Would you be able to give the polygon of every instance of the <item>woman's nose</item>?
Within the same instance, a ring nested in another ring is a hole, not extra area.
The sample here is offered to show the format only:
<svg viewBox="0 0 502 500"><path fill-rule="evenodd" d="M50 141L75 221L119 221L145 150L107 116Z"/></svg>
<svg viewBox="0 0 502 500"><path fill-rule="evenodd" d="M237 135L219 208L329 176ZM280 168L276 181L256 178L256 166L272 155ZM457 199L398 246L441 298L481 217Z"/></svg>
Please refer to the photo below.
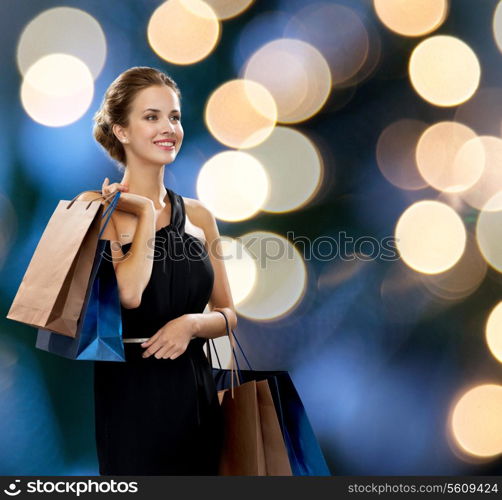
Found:
<svg viewBox="0 0 502 500"><path fill-rule="evenodd" d="M174 132L175 128L173 123L169 120L166 121L168 122L164 121L162 123L162 131L165 132Z"/></svg>

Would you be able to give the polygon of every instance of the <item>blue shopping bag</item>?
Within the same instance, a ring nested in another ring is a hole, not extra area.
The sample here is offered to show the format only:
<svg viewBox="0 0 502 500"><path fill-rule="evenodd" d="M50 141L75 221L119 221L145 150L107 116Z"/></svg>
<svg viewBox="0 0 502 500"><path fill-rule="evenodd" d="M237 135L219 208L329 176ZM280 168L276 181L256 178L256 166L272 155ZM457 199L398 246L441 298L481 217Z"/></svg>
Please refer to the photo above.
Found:
<svg viewBox="0 0 502 500"><path fill-rule="evenodd" d="M236 361L240 383L251 381L267 380L271 391L274 404L288 454L292 472L294 476L332 476L309 420L303 404L291 378L287 371L259 371L253 370L233 330L231 331L250 370L241 370L235 355L235 350L232 345L233 356ZM220 368L212 368L213 377L218 391L231 388L232 369L222 369L213 339L211 339ZM210 365L212 366L211 351L208 338L206 344ZM227 323L228 332L228 321L224 314Z"/></svg>
<svg viewBox="0 0 502 500"><path fill-rule="evenodd" d="M125 362L125 357L122 334L121 308L116 277L112 262L103 256L109 240L100 240L101 236L117 204L121 192L118 191L110 204L101 217L106 219L98 237L98 242L82 311L78 324L76 337L73 338L43 329L38 329L36 344L36 348L71 359L93 361L120 361Z"/></svg>

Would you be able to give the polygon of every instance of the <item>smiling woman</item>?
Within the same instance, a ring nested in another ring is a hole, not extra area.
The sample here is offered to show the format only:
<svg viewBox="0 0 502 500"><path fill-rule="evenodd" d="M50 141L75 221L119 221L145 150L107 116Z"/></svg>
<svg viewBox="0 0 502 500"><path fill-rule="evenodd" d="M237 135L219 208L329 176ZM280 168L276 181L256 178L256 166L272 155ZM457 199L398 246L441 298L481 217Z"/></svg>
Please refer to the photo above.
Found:
<svg viewBox="0 0 502 500"><path fill-rule="evenodd" d="M121 190L117 208L103 234L110 259L105 259L115 270L119 291L126 363L94 361L95 428L100 475L217 475L223 435L223 418L211 369L203 349L205 340L227 334L225 320L216 310L226 310L234 329L236 324L235 311L223 260L214 258L205 247L220 237L214 217L198 200L184 198L164 184L164 167L174 161L183 141L179 89L170 77L153 68L135 67L124 72L111 84L95 117L94 137L125 172L121 182L110 184L106 178L102 187L103 195ZM191 233L195 227L205 235L200 239L185 231L186 226ZM213 311L202 314L208 302ZM221 255L221 248L216 241L216 252Z"/></svg>

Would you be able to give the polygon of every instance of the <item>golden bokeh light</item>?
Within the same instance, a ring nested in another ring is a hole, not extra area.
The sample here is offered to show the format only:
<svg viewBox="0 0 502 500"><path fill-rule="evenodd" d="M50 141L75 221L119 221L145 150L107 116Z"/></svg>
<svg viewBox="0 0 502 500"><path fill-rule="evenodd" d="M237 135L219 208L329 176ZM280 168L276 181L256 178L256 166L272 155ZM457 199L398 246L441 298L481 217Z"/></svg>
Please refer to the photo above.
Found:
<svg viewBox="0 0 502 500"><path fill-rule="evenodd" d="M493 18L493 22L492 26L494 38L498 48L502 53L502 1L499 1L494 12Z"/></svg>
<svg viewBox="0 0 502 500"><path fill-rule="evenodd" d="M209 130L216 139L227 146L234 148L249 148L254 147L267 139L274 129L277 119L277 107L273 97L265 87L259 83L243 79L236 79L225 83L213 91L207 102L205 110L205 121Z"/></svg>
<svg viewBox="0 0 502 500"><path fill-rule="evenodd" d="M181 65L193 64L206 58L215 48L220 38L220 23L213 9L205 2L201 0L166 0L153 13L148 23L147 32L148 41L151 47L158 56L169 63Z"/></svg>
<svg viewBox="0 0 502 500"><path fill-rule="evenodd" d="M480 82L481 70L477 56L467 44L456 37L444 35L438 35L426 39L417 45L411 55L409 65L409 74L412 85L418 94L424 99L434 105L445 107L458 105L468 100L476 91Z"/></svg>
<svg viewBox="0 0 502 500"><path fill-rule="evenodd" d="M490 351L499 362L502 362L502 300L494 307L490 313L486 323L485 334L486 343Z"/></svg>
<svg viewBox="0 0 502 500"><path fill-rule="evenodd" d="M335 88L352 78L359 72L365 63L369 52L369 37L367 28L356 11L346 6L330 2L318 2L308 5L299 10L294 14L286 27L285 32L289 30L293 33L299 31L302 40L307 42L320 51L331 69L332 84Z"/></svg>
<svg viewBox="0 0 502 500"><path fill-rule="evenodd" d="M434 274L420 274L424 285L429 291L439 298L449 300L460 300L467 297L479 288L486 275L487 269L487 265L479 250L475 237L467 232L466 249L459 260L453 267L442 273Z"/></svg>
<svg viewBox="0 0 502 500"><path fill-rule="evenodd" d="M476 133L468 127L459 123L447 121L432 125L423 133L418 142L416 152L416 158L419 171L424 179L435 189L448 192L457 192L466 190L479 180L484 168L484 151L479 142L474 141L464 148L467 142L476 137Z"/></svg>
<svg viewBox="0 0 502 500"><path fill-rule="evenodd" d="M411 37L420 36L430 33L435 30L443 23L447 16L448 12L448 4L447 0L373 0L374 7L377 15L383 24L388 28L398 34Z"/></svg>
<svg viewBox="0 0 502 500"><path fill-rule="evenodd" d="M58 53L72 55L84 62L88 67L95 79L99 76L106 60L107 48L105 35L98 21L88 13L80 9L69 7L56 7L44 11L29 22L23 30L19 39L17 50L17 65L22 75L26 74L28 68L44 56Z"/></svg>
<svg viewBox="0 0 502 500"><path fill-rule="evenodd" d="M259 160L267 172L270 184L270 195L262 210L276 213L290 211L301 207L314 197L322 181L323 168L322 157L318 150L309 138L301 132L289 127L277 126L268 139L255 148L246 151Z"/></svg>
<svg viewBox="0 0 502 500"><path fill-rule="evenodd" d="M264 45L251 56L245 66L243 73L244 78L258 82L264 86L273 97L277 105L277 121L284 123L297 123L307 120L317 113L328 99L331 89L331 76L328 64L320 52L313 46L300 40L283 38L272 41Z"/></svg>
<svg viewBox="0 0 502 500"><path fill-rule="evenodd" d="M402 189L411 190L417 190L426 187L427 183L421 175L418 169L416 158L416 149L417 143L426 128L426 123L417 120L407 119L403 119L395 122L386 127L381 133L377 143L376 156L377 164L384 177L392 184Z"/></svg>
<svg viewBox="0 0 502 500"><path fill-rule="evenodd" d="M81 118L89 108L94 94L94 80L89 68L78 58L64 54L53 54L42 57L28 69L23 80L21 88L21 99L24 109L33 120L43 125L55 127L64 126L74 122Z"/></svg>
<svg viewBox="0 0 502 500"><path fill-rule="evenodd" d="M241 14L250 7L254 0L204 0L214 11L219 20L225 20L233 18Z"/></svg>
<svg viewBox="0 0 502 500"><path fill-rule="evenodd" d="M427 274L434 274L444 272L456 264L463 254L466 243L466 233L464 225L460 217L452 208L445 204L434 200L423 200L413 204L405 210L399 219L395 229L396 246L404 262L410 267L416 271Z"/></svg>
<svg viewBox="0 0 502 500"><path fill-rule="evenodd" d="M226 270L233 299L235 305L241 303L252 291L256 281L256 277L257 273L256 264L252 256L245 247L240 240L228 237L222 237L220 240Z"/></svg>
<svg viewBox="0 0 502 500"><path fill-rule="evenodd" d="M252 156L244 152L234 151L226 151L217 154L207 161L200 170L197 181L197 193L200 200L205 203L218 219L230 221L240 221L250 218L260 210L268 198L270 189L268 176L261 163Z"/></svg>
<svg viewBox="0 0 502 500"><path fill-rule="evenodd" d="M451 432L457 445L463 452L478 457L493 457L502 453L502 386L495 384L481 384L466 391L453 406L451 417Z"/></svg>
<svg viewBox="0 0 502 500"><path fill-rule="evenodd" d="M305 292L307 276L306 266L300 253L287 239L275 233L262 231L256 231L242 235L241 241L252 255L256 264L257 274L255 286L247 298L238 305L236 309L240 315L251 319L264 321L278 319L290 313L303 297Z"/></svg>
<svg viewBox="0 0 502 500"><path fill-rule="evenodd" d="M498 192L502 190L502 170L500 166L502 163L502 139L497 137L487 136L481 136L470 140L462 147L461 153L467 150L467 156L471 158L476 158L475 162L483 162L483 170L481 175L477 182L468 189L459 193L463 200L473 207L480 210L499 210L502 206L495 205L496 201L494 198L488 206L487 201L494 197Z"/></svg>
<svg viewBox="0 0 502 500"><path fill-rule="evenodd" d="M502 191L499 191L484 205L478 217L476 225L476 235L478 244L481 252L487 263L499 272L502 272Z"/></svg>

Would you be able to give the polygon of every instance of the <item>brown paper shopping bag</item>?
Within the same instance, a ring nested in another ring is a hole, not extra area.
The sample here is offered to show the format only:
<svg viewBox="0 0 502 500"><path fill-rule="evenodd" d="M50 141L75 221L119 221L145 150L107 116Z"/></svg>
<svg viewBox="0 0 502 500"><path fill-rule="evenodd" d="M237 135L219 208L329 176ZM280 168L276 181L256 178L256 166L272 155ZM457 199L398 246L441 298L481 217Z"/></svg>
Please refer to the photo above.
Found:
<svg viewBox="0 0 502 500"><path fill-rule="evenodd" d="M258 403L263 441L266 470L266 476L292 476L292 470L290 464L287 450L282 433L269 384L267 380L256 381L258 399Z"/></svg>
<svg viewBox="0 0 502 500"><path fill-rule="evenodd" d="M261 476L266 475L266 469L262 430L260 420L257 386L255 381L251 381L233 388L233 398L231 390L222 391L222 406L224 417L224 437L219 466L219 475L242 476Z"/></svg>
<svg viewBox="0 0 502 500"><path fill-rule="evenodd" d="M43 328L75 339L77 329L77 323L81 313L96 251L101 223L101 215L105 205L112 196L102 197L101 191L91 190L96 193L96 199L91 201L76 201L80 193L71 200L61 200L52 215L37 246L8 313L7 318L24 323L37 328Z"/></svg>
<svg viewBox="0 0 502 500"><path fill-rule="evenodd" d="M240 370L236 370L236 360L233 335L228 328L228 320L223 312L219 311L224 315L227 326L227 331L232 353L230 370L231 388L218 390L218 397L223 410L224 420L224 441L220 460L219 475L292 476L292 471L287 450L269 384L267 380L240 382ZM212 359L209 341L207 345L209 362L212 366ZM234 388L234 376L240 384Z"/></svg>

